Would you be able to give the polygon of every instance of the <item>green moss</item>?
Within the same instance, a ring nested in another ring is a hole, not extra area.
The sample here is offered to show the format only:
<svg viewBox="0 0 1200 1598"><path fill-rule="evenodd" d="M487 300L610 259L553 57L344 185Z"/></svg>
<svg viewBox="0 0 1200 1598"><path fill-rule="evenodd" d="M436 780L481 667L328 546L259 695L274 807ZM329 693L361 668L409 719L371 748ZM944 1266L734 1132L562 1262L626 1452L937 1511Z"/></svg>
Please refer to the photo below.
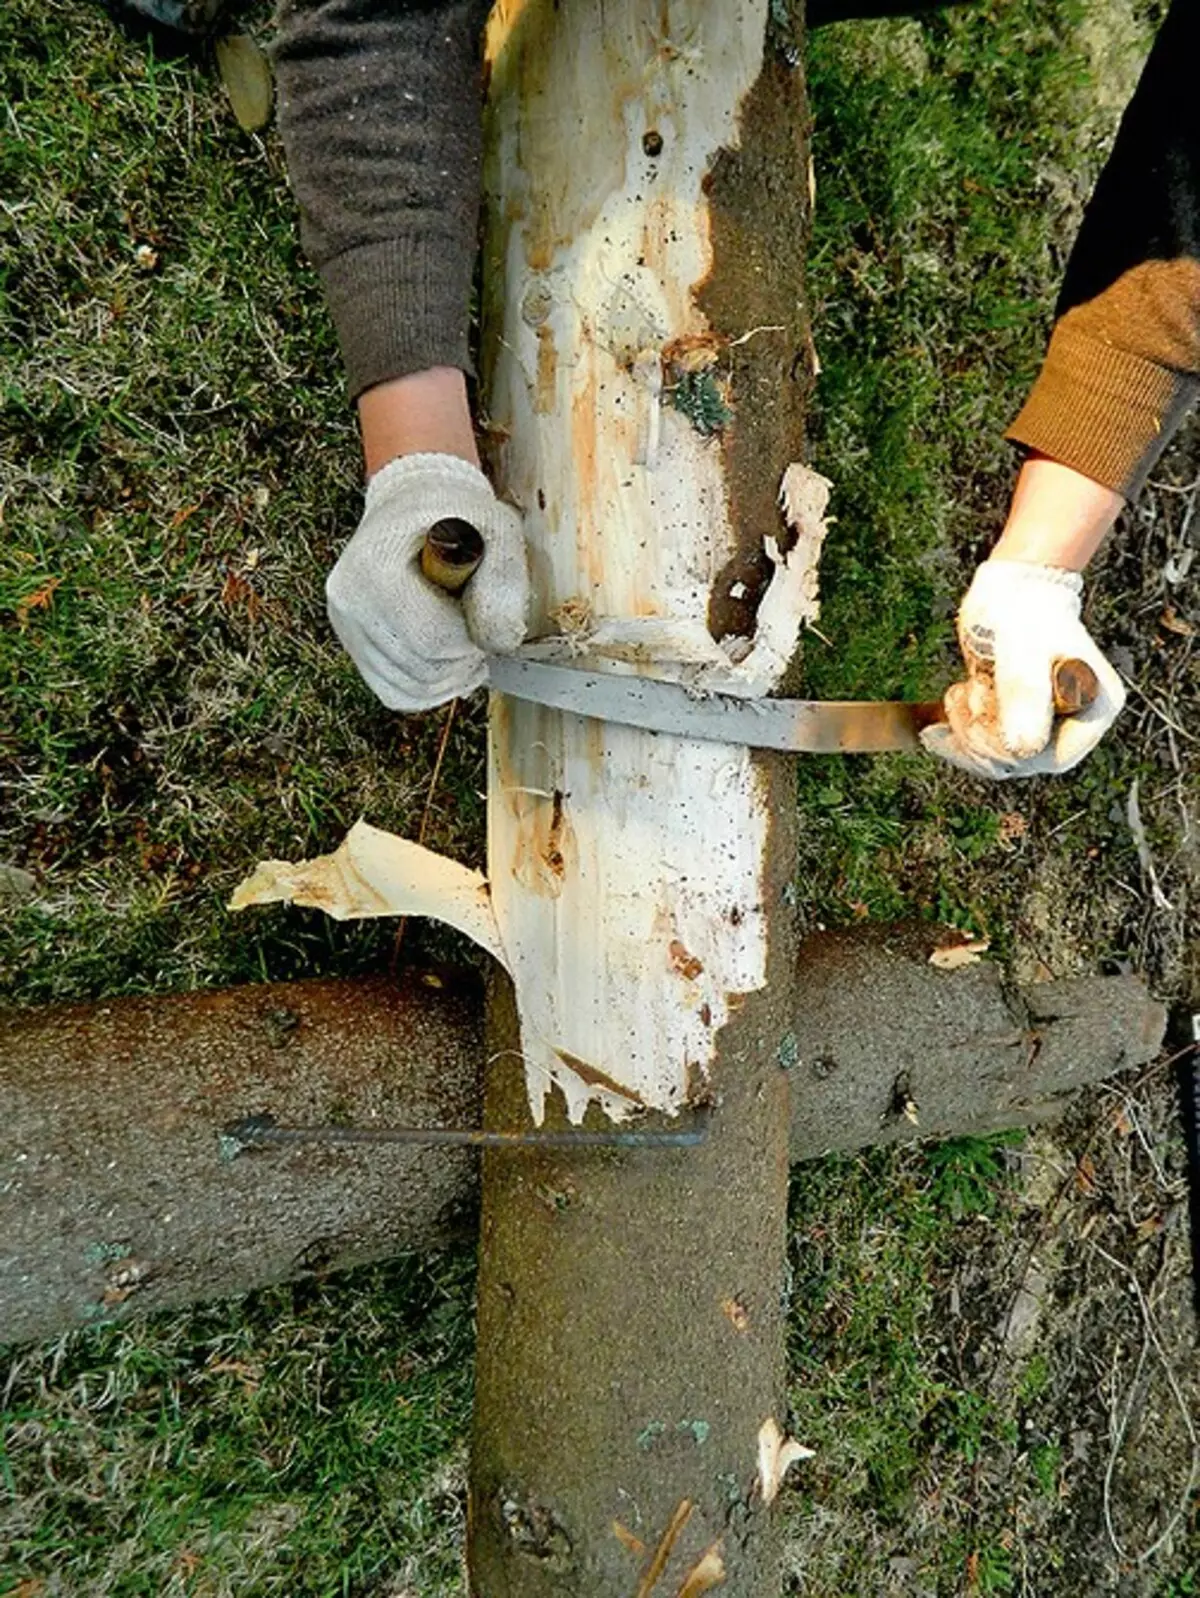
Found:
<svg viewBox="0 0 1200 1598"><path fill-rule="evenodd" d="M727 403L717 380L709 370L681 373L668 389L673 407L687 417L694 429L703 436L710 437L719 432L732 418L734 413Z"/></svg>

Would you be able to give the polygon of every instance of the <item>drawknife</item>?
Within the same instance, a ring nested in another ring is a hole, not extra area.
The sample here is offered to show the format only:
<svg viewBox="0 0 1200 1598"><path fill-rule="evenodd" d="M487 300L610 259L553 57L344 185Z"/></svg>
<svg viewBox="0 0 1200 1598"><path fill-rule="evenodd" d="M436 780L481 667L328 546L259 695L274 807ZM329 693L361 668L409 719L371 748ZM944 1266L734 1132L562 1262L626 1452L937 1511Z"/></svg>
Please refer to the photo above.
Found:
<svg viewBox="0 0 1200 1598"><path fill-rule="evenodd" d="M942 701L819 701L703 693L670 681L596 670L594 664L550 663L517 655L487 657L489 687L509 696L565 712L674 736L794 753L868 753L919 749L921 730L947 719ZM482 539L467 523L452 518L432 528L422 552L422 569L428 578L450 592L460 591L482 558ZM1058 660L1052 669L1056 714L1071 715L1090 706L1100 687L1092 668L1080 660Z"/></svg>

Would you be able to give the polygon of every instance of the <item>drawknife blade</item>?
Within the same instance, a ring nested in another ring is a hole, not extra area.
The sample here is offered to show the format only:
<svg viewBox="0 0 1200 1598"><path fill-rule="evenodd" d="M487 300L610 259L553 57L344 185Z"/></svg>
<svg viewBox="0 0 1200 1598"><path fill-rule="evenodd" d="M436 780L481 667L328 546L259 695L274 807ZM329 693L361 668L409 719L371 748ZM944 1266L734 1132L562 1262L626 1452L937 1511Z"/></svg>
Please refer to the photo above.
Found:
<svg viewBox="0 0 1200 1598"><path fill-rule="evenodd" d="M490 687L496 691L562 711L675 736L787 752L814 753L863 753L918 749L920 730L945 718L941 702L917 703L890 701L818 701L760 698L748 699L722 694L698 695L677 684L635 676L622 676L566 664L550 664L513 656L491 656L488 662Z"/></svg>

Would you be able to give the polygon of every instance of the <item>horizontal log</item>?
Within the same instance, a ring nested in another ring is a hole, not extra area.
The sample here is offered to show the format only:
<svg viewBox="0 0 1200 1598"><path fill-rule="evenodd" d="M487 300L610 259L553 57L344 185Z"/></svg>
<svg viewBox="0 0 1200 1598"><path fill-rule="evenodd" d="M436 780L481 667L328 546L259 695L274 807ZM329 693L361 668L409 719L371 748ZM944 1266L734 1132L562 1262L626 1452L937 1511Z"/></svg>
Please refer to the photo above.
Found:
<svg viewBox="0 0 1200 1598"><path fill-rule="evenodd" d="M475 1161L469 1150L306 1145L221 1157L220 1128L246 1116L268 1112L282 1122L445 1125L477 1124L479 1065L483 1054L481 985L466 974L426 973L397 986L385 978L272 984L164 998L140 998L0 1013L0 1342L48 1336L80 1323L236 1293L309 1273L433 1246L474 1225Z"/></svg>
<svg viewBox="0 0 1200 1598"><path fill-rule="evenodd" d="M781 1058L792 1077L792 1158L799 1161L830 1151L929 1137L975 1135L1055 1119L1078 1088L1154 1058L1165 1034L1167 1014L1135 976L1072 976L1012 990L997 963L982 958L950 970L938 967L930 957L962 939L943 927L910 923L825 932L806 941L799 950L791 1029L781 1043Z"/></svg>
<svg viewBox="0 0 1200 1598"><path fill-rule="evenodd" d="M477 1165L472 1153L450 1149L291 1146L221 1160L219 1129L249 1114L269 1113L286 1123L477 1125L484 1044L479 986L468 974L427 971L396 985L383 978L265 985L163 998L138 998L0 1013L0 1343L49 1336L81 1323L228 1295L287 1279L436 1245L474 1229ZM1076 977L1006 993L999 968L986 960L951 972L930 965L929 955L949 934L922 925L821 934L800 948L790 1023L780 1039L762 1039L792 1076L792 1158L922 1136L978 1134L1058 1116L1073 1089L1154 1057L1163 1036L1166 1015L1134 977Z"/></svg>

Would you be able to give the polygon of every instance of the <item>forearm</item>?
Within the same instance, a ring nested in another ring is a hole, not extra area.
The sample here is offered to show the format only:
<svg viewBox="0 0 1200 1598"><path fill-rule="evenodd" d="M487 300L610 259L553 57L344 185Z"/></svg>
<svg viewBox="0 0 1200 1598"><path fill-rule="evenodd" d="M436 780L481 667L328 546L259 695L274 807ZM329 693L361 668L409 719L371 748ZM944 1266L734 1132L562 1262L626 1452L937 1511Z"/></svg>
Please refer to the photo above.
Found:
<svg viewBox="0 0 1200 1598"><path fill-rule="evenodd" d="M409 0L282 0L276 51L280 125L293 189L300 204L302 243L321 276L341 343L351 395L356 398L374 385L435 367L471 368L468 344L470 297L477 233L480 155L480 35L486 12L485 0Z"/></svg>
<svg viewBox="0 0 1200 1598"><path fill-rule="evenodd" d="M479 463L463 372L453 367L437 367L371 387L359 397L358 406L366 473L369 478L392 459L409 454L432 453L456 455L478 467Z"/></svg>
<svg viewBox="0 0 1200 1598"><path fill-rule="evenodd" d="M1200 389L1200 100L1193 85L1200 52L1200 7L1195 0L1173 0L1089 205L1067 267L1054 332L1043 371L1008 437L1062 462L1132 501Z"/></svg>
<svg viewBox="0 0 1200 1598"><path fill-rule="evenodd" d="M991 559L1031 563L1082 572L1127 504L1122 495L1057 461L1034 455L1026 461L1019 476L1005 528L991 554Z"/></svg>

